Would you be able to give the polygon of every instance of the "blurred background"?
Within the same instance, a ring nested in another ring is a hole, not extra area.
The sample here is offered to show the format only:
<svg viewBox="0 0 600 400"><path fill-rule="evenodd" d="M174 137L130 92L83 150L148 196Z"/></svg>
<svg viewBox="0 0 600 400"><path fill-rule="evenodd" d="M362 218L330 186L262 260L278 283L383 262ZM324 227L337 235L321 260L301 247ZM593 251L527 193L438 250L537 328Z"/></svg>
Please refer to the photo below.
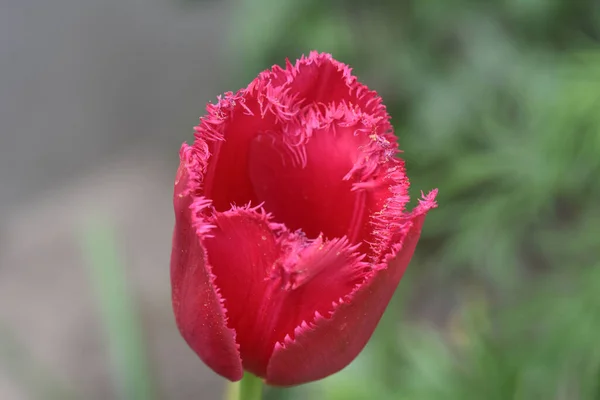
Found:
<svg viewBox="0 0 600 400"><path fill-rule="evenodd" d="M0 399L222 399L226 383L206 368L181 339L172 319L168 270L172 224L171 194L180 142L192 140L192 127L217 94L244 86L260 71L317 48L352 66L362 82L381 94L393 119L415 196L438 186L440 207L429 215L415 258L366 351L344 371L323 381L288 390L269 389L264 398L274 399L600 399L600 2L593 0L506 0L490 1L344 0L23 0L0 2Z"/></svg>

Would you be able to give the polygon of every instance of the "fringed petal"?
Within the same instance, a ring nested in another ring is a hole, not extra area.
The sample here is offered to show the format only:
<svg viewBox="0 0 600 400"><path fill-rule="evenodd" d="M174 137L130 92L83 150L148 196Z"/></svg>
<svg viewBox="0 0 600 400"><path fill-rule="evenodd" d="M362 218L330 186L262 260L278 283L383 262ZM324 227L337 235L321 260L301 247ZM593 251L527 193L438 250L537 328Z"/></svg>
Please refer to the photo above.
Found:
<svg viewBox="0 0 600 400"><path fill-rule="evenodd" d="M284 226L270 221L271 216L258 207L253 208L247 207L234 208L226 212L214 214L210 221L214 227L204 242L217 284L228 311L229 327L239 333L237 337L244 368L259 376L265 376L268 361L276 342L283 339L301 321L314 315L315 309L327 313L332 309L332 302L350 293L370 269L363 261L364 256L356 252L356 246L351 246L346 238L325 241L322 236L310 241L300 232L289 232Z"/></svg>
<svg viewBox="0 0 600 400"><path fill-rule="evenodd" d="M216 227L211 231L211 237L205 240L209 261L216 276L216 283L220 290L228 310L229 326L238 333L237 337L244 368L258 375L263 375L271 351L268 343L269 329L276 324L277 317L276 306L271 303L272 283L269 278L274 264L280 256L280 246L267 220L268 216L257 209L243 207L212 215L211 223Z"/></svg>
<svg viewBox="0 0 600 400"><path fill-rule="evenodd" d="M405 233L394 257L388 264L384 264L370 273L363 283L359 284L353 292L338 302L331 313L315 313L312 319L301 322L288 337L276 344L268 366L266 380L269 384L281 386L295 385L321 379L338 371L345 367L357 356L367 343L387 306L414 252L427 211L435 206L434 193L424 200L407 221Z"/></svg>
<svg viewBox="0 0 600 400"><path fill-rule="evenodd" d="M352 234L355 227L364 223L369 219L365 207L365 196L359 191L353 191L353 185L358 179L343 179L353 166L356 159L360 157L360 148L369 141L368 136L361 131L365 128L360 121L352 120L344 113L329 115L313 110L306 114L298 128L304 137L296 137L290 130L286 136L278 132L262 132L251 142L248 169L257 198L265 203L265 208L272 213L291 230L302 229L308 237L315 238L321 232L328 238L349 236L353 242L358 242L357 237Z"/></svg>
<svg viewBox="0 0 600 400"><path fill-rule="evenodd" d="M200 154L196 154L184 144L181 154L181 162L177 175L174 192L175 224L171 262L172 302L177 325L184 339L206 364L219 374L233 381L241 379L243 375L241 359L235 339L237 334L227 326L227 311L223 303L223 299L215 282L215 276L207 260L206 250L202 245L202 239L209 236L213 227L204 220L205 209L210 206L210 201L200 197L194 197L193 193L198 191L198 185L202 180L199 166L203 161Z"/></svg>
<svg viewBox="0 0 600 400"><path fill-rule="evenodd" d="M269 354L275 347L276 343L282 341L294 333L294 329L304 321L312 322L316 312L327 316L332 311L336 304L354 290L371 270L371 266L363 261L365 256L356 250L358 246L353 246L344 238L325 240L320 236L315 240L309 241L296 234L290 234L283 244L284 257L279 260L271 276L278 289L278 295L275 299L279 313L277 323L271 336Z"/></svg>
<svg viewBox="0 0 600 400"><path fill-rule="evenodd" d="M206 164L205 195L212 200L217 211L227 211L232 204L257 204L261 201L255 197L247 169L250 142L258 135L271 133L279 136L293 152L293 157L301 162L307 157L304 147L313 130L327 129L336 118L347 127L355 126L368 135L381 135L389 140L394 140L389 122L389 116L376 92L370 91L353 76L349 67L333 59L329 54L312 52L308 57L303 57L294 65L288 62L285 69L276 66L259 74L247 87L235 93L229 92L218 98L218 103L207 105L207 114L196 128L194 148L212 155Z"/></svg>

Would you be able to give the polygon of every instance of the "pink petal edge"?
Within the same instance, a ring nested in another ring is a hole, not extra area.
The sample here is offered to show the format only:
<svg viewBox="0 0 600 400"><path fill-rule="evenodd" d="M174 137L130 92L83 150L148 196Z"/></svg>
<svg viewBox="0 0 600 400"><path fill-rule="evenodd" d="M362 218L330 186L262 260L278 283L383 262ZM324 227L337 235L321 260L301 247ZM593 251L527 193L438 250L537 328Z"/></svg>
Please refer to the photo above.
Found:
<svg viewBox="0 0 600 400"><path fill-rule="evenodd" d="M173 249L171 257L171 273L173 308L177 325L184 339L200 358L218 374L232 381L240 380L244 374L234 331L227 327L227 311L223 304L223 299L214 283L215 279L207 262L207 254L201 243L201 237L209 233L210 227L197 222L203 209L211 203L205 199L194 197L193 193L202 178L197 175L203 171L197 167L202 160L196 160L185 143L180 153L181 163L177 173L174 191L175 225L173 237Z"/></svg>
<svg viewBox="0 0 600 400"><path fill-rule="evenodd" d="M341 370L349 364L362 350L370 338L399 283L411 259L418 241L426 214L430 209L436 207L435 198L438 190L434 190L424 198L416 208L409 215L409 224L397 253L388 255L391 259L387 268L377 269L352 293L334 304L334 309L328 317L317 313L313 321L303 322L294 330L293 338L289 334L284 341L276 344L267 369L266 382L271 385L284 386L291 386L321 379Z"/></svg>

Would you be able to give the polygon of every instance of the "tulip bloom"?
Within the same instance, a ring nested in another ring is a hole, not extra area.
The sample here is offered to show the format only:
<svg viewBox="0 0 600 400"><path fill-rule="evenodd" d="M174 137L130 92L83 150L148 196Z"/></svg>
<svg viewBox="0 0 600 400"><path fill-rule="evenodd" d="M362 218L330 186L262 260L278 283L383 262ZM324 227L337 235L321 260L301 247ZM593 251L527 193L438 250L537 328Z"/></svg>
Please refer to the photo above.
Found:
<svg viewBox="0 0 600 400"><path fill-rule="evenodd" d="M409 183L385 107L376 93L357 81L348 67L328 55L314 52L283 69L277 66L261 73L247 88L219 97L218 104L210 104L196 129L193 145L182 144L174 191L175 224L171 262L172 298L177 325L185 341L212 370L233 381L241 379L244 369L264 379L270 385L289 386L317 380L341 370L359 354L373 333L414 252L427 211L435 207L436 190L425 196L412 211L406 211Z"/></svg>

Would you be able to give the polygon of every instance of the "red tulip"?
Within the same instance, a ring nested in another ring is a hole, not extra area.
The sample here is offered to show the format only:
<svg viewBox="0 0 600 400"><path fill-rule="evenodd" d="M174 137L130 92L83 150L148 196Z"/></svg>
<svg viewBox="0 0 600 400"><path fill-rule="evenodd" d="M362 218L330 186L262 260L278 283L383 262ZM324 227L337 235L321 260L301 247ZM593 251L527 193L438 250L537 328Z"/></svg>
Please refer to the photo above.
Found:
<svg viewBox="0 0 600 400"><path fill-rule="evenodd" d="M406 211L409 183L388 116L379 96L352 77L350 68L327 55L314 52L283 69L277 66L260 74L247 88L219 97L218 103L207 105L207 114L196 128L194 145L182 144L174 192L175 225L171 263L172 299L177 325L184 339L208 366L231 381L242 379L243 369L265 379L267 384L287 386L321 379L342 369L360 353L374 331L414 252L427 211L435 207L436 190L425 196L411 212Z"/></svg>

